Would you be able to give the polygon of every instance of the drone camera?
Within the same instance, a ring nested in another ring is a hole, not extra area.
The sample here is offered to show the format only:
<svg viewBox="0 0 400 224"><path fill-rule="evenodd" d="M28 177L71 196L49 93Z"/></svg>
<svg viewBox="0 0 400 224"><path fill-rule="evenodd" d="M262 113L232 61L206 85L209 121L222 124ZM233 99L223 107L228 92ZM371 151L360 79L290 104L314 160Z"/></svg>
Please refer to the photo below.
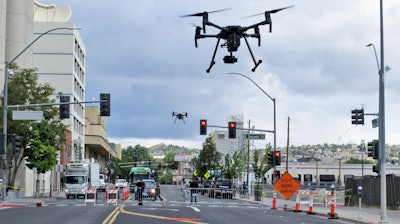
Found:
<svg viewBox="0 0 400 224"><path fill-rule="evenodd" d="M236 63L238 59L234 56L232 55L228 55L223 58L224 63L231 64Z"/></svg>

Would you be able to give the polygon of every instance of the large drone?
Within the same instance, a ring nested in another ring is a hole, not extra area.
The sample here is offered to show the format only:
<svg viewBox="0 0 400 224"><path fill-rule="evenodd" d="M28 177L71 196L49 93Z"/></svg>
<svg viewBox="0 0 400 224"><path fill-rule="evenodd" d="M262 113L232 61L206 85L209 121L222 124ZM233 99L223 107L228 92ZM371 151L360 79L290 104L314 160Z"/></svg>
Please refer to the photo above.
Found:
<svg viewBox="0 0 400 224"><path fill-rule="evenodd" d="M172 112L172 116L175 116L174 124L175 123L177 119L181 120L185 123L184 117L187 117L188 113L186 112L182 113L178 113L174 111Z"/></svg>
<svg viewBox="0 0 400 224"><path fill-rule="evenodd" d="M259 26L270 24L269 32L272 32L272 25L271 14L275 13L288 8L295 7L293 6L286 7L263 12L265 13L253 15L254 16L265 14L265 20L250 26L242 27L243 26L232 25L224 27L219 26L213 23L208 20L208 14L228 10L228 9L217 10L210 12L204 12L186 15L180 17L189 17L196 16L203 17L202 27L196 25L195 34L195 44L196 48L198 47L197 40L201 38L209 38L207 37L217 38L217 42L212 58L209 68L207 70L208 74L215 63L214 59L216 55L219 43L221 39L225 40L225 43L221 44L221 48L226 47L230 55L225 56L223 59L224 63L232 64L237 62L237 58L231 53L237 51L240 45L240 40L243 36L255 66L251 69L253 73L262 62L262 60L256 61L247 39L249 37L258 38L258 46L262 45L261 44ZM206 26L211 26L216 28L220 30L219 34L206 34ZM246 32L251 29L254 29L254 33L247 34ZM203 34L201 34L201 30L203 30Z"/></svg>

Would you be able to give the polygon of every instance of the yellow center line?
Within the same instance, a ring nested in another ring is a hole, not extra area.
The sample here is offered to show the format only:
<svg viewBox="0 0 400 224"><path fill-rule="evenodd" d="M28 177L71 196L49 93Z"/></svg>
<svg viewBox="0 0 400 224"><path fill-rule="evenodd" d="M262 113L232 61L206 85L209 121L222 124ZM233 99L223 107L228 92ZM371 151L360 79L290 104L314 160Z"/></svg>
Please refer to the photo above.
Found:
<svg viewBox="0 0 400 224"><path fill-rule="evenodd" d="M117 211L119 210L121 206L116 207L112 212L111 212L109 216L107 216L105 220L101 223L104 224L110 224L114 223L114 222L116 218L120 212L121 211Z"/></svg>
<svg viewBox="0 0 400 224"><path fill-rule="evenodd" d="M171 220L171 218L173 219L173 217L167 217L163 216L154 215L139 213L127 211L122 207L120 209L121 213L123 213L138 216L147 217L151 218L162 219ZM186 223L199 224L206 224L208 223L194 221L188 220L176 220L174 221Z"/></svg>

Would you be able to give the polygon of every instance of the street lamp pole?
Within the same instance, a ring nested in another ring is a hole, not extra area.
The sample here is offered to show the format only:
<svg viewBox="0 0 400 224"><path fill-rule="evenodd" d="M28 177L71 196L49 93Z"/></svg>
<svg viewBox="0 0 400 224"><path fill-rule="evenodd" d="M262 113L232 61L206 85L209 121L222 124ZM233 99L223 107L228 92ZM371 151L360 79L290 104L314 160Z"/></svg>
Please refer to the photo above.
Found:
<svg viewBox="0 0 400 224"><path fill-rule="evenodd" d="M61 28L57 28L51 29L43 33L38 36L18 54L15 57L9 61L5 61L4 78L4 91L3 95L4 99L3 112L3 135L1 136L3 139L3 145L4 153L2 159L2 165L3 163L2 172L3 179L2 198L4 203L6 200L6 191L8 184L8 176L7 171L8 167L7 158L7 126L8 104L8 82L9 66L13 63L28 49L39 39L43 36L51 32L58 30L78 30L81 28L59 27Z"/></svg>
<svg viewBox="0 0 400 224"><path fill-rule="evenodd" d="M273 105L274 121L273 136L274 134L274 143L273 150L275 154L276 148L276 98L273 98L257 84L257 83L247 76L243 74L234 72L229 72L227 73L221 73L224 74L230 74L239 75L246 78L250 81L259 89L272 101L273 101ZM275 178L275 175L276 167L274 163L273 166L274 171L273 175ZM276 178L272 179L275 180L275 179Z"/></svg>
<svg viewBox="0 0 400 224"><path fill-rule="evenodd" d="M380 193L381 203L380 201L381 207L381 219L379 223L388 223L387 218L387 198L386 191L387 193L386 186L386 160L385 137L385 104L384 99L385 101L384 90L384 76L385 72L384 59L384 46L383 23L383 0L380 0L380 36L381 52L380 57L381 55L380 67L379 65L375 47L372 43L367 45L367 47L373 47L378 67L379 73L379 123L378 121L379 127L379 148L380 154L379 158L380 170L380 185L381 189Z"/></svg>

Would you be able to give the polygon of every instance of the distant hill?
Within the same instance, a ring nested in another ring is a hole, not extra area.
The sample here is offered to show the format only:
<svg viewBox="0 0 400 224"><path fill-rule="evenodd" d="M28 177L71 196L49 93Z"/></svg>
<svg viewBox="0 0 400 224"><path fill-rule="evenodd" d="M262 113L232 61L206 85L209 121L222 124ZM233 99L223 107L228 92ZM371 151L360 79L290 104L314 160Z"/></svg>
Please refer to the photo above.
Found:
<svg viewBox="0 0 400 224"><path fill-rule="evenodd" d="M197 155L200 153L200 149L196 149L192 148L192 149L180 146L172 145L170 144L168 145L164 143L160 143L160 144L155 145L148 148L149 152L153 155L161 155L161 154L165 155L170 152L175 152L178 154L193 155Z"/></svg>

